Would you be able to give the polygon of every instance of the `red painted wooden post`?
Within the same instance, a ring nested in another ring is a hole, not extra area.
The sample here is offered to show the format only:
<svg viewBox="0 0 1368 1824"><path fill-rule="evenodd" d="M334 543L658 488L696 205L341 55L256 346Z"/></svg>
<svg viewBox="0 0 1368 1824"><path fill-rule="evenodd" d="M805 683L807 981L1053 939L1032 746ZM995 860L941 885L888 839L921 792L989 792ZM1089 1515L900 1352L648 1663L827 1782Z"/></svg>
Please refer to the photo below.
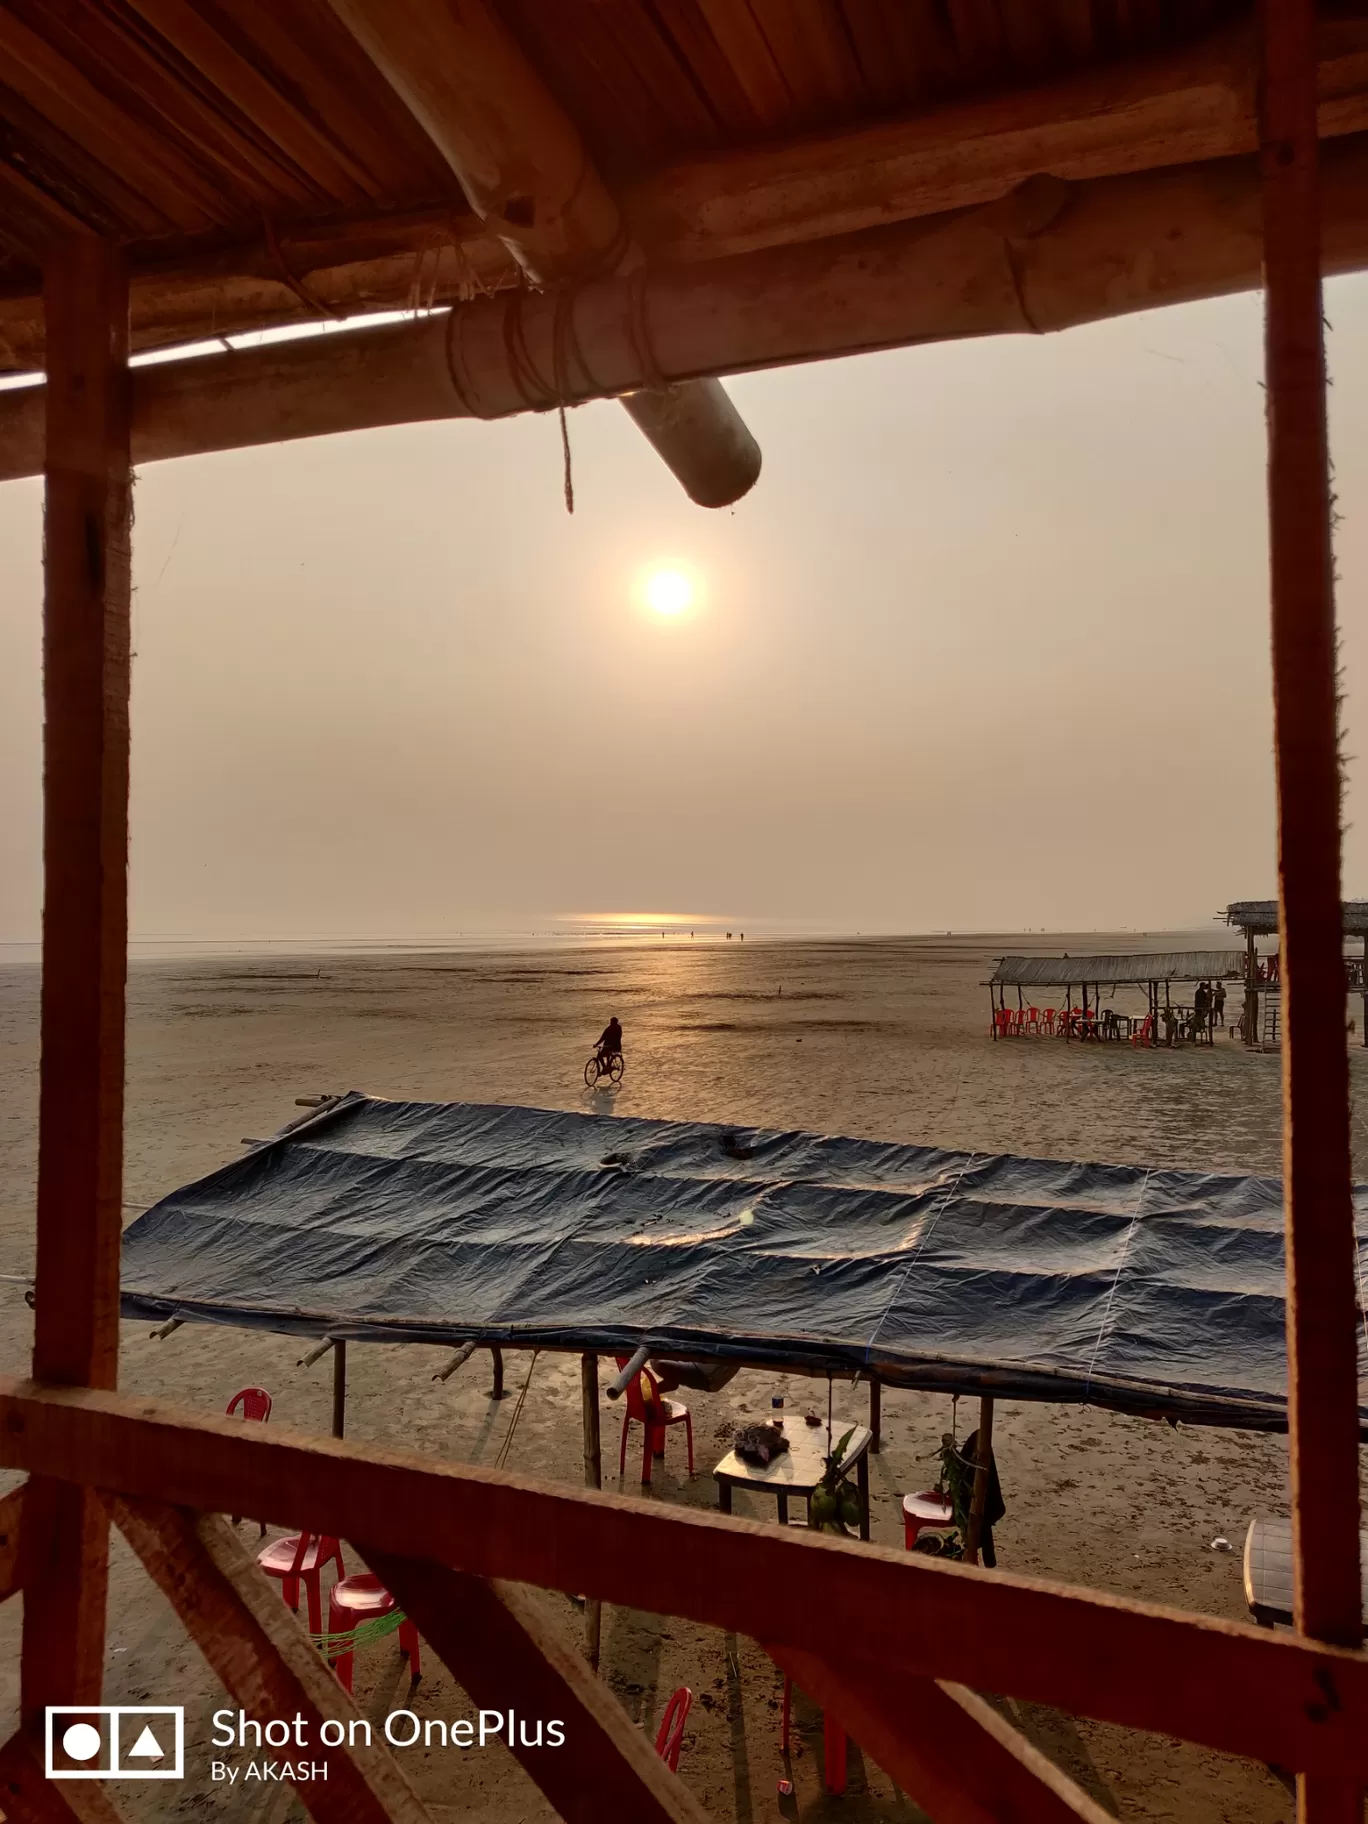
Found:
<svg viewBox="0 0 1368 1824"><path fill-rule="evenodd" d="M1340 865L1341 828L1330 485L1326 420L1316 101L1315 10L1313 0L1261 0L1260 159L1264 235L1266 408L1284 1033L1282 1050L1288 1287L1287 1316L1296 1626L1317 1639L1355 1647L1362 1639L1359 1557L1357 1339ZM1320 1824L1361 1818L1360 1796L1352 1787L1303 1776L1298 1789L1299 1817Z"/></svg>
<svg viewBox="0 0 1368 1824"><path fill-rule="evenodd" d="M34 1374L40 1381L113 1388L117 1377L123 1111L130 602L131 477L129 464L128 281L120 251L92 236L55 242L44 268L47 354L44 643L45 767L42 1033ZM108 1526L102 1503L86 1488L36 1481L26 1512L22 1710L31 1719L48 1702L97 1700L102 1684Z"/></svg>

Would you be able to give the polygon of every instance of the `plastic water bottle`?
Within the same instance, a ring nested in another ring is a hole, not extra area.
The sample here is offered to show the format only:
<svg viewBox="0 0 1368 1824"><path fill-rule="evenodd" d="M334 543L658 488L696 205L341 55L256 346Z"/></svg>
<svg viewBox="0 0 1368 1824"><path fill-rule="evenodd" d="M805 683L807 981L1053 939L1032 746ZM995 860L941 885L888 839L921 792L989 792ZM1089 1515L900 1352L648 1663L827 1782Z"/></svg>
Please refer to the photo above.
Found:
<svg viewBox="0 0 1368 1824"><path fill-rule="evenodd" d="M784 1422L784 1398L782 1392L773 1395L771 1403L771 1423L782 1430Z"/></svg>

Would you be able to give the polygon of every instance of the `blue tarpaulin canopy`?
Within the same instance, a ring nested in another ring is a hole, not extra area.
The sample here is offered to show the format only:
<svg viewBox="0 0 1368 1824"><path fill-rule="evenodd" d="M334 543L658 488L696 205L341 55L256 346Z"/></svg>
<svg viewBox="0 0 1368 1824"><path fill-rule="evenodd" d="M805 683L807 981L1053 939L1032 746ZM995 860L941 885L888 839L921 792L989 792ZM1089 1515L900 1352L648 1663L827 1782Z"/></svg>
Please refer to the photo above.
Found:
<svg viewBox="0 0 1368 1824"><path fill-rule="evenodd" d="M865 1369L891 1385L1100 1405L1221 1425L1285 1426L1284 1290L1281 1188L1277 1179L976 1154L837 1137L492 1106L381 1101L355 1094L143 1213L123 1237L123 1314L211 1322L333 1338L628 1352L636 1347L825 1374ZM1368 1232L1368 1186L1355 1196L1360 1258ZM1368 1352L1360 1336L1361 1411L1368 1436Z"/></svg>

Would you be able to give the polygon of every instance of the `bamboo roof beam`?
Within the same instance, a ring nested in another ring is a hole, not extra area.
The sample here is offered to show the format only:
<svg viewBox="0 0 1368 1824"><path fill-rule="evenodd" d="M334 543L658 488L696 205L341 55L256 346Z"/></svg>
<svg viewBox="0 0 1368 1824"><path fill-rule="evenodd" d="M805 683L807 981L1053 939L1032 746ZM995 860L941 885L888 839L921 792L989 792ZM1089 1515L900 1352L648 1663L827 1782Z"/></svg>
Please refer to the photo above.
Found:
<svg viewBox="0 0 1368 1824"><path fill-rule="evenodd" d="M644 267L644 256L626 227L620 208L594 168L579 131L527 61L519 45L485 0L466 0L439 11L421 0L329 0L334 11L410 109L458 176L474 208L534 282L551 286L589 276L630 274ZM728 505L749 490L760 472L760 450L718 381L712 378L672 387L653 371L622 403L695 502L710 506ZM569 404L569 375L557 373L557 387Z"/></svg>
<svg viewBox="0 0 1368 1824"><path fill-rule="evenodd" d="M382 425L472 416L502 417L529 410L529 374L541 374L544 407L554 404L553 351L557 334L570 336L578 353L570 375L573 398L613 397L646 381L634 317L646 309L659 368L671 379L759 369L873 350L980 335L1045 332L1138 310L1260 287L1263 244L1256 160L1250 158L1074 185L1041 178L992 206L653 274L640 292L631 280L605 279L579 288L565 317L555 293L506 292L424 320L137 369L133 378L133 452L135 463ZM1368 267L1368 139L1368 134L1326 145L1322 161L1322 250L1327 272ZM33 388L0 393L0 481L40 472L43 446L43 391ZM521 373L510 372L509 335L527 352Z"/></svg>

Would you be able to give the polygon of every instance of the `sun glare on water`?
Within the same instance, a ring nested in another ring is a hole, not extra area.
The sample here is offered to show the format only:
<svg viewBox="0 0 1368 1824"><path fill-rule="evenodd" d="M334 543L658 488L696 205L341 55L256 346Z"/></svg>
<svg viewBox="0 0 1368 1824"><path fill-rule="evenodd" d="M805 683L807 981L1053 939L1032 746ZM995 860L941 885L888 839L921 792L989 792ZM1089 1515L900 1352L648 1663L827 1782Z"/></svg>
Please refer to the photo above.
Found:
<svg viewBox="0 0 1368 1824"><path fill-rule="evenodd" d="M643 595L647 606L661 618L672 619L681 616L693 605L694 587L689 578L680 570L661 567L648 572L643 587Z"/></svg>

